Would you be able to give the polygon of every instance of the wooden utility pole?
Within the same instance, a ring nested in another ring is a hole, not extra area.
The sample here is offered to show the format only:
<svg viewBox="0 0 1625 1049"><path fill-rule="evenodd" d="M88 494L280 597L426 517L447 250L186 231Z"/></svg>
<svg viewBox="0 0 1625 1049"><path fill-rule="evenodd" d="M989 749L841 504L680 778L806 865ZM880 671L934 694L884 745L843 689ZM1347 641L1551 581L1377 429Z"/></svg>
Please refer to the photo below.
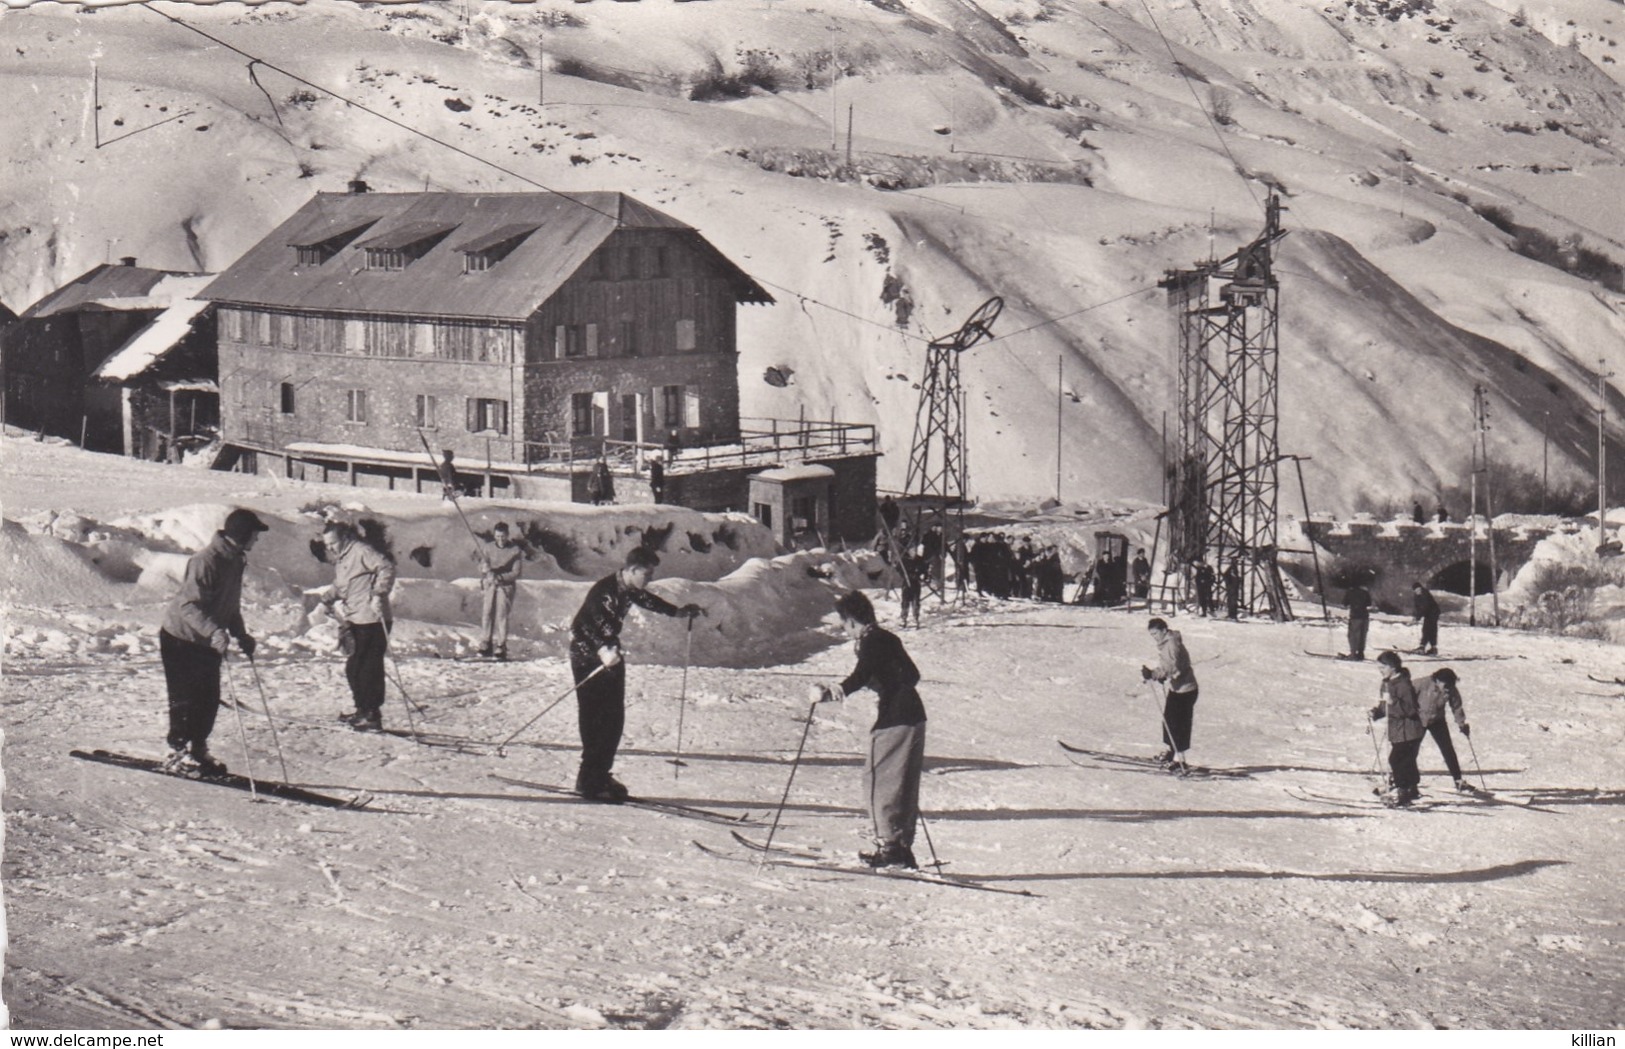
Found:
<svg viewBox="0 0 1625 1049"><path fill-rule="evenodd" d="M1056 499L1058 504L1061 500L1062 456L1062 426L1064 375L1063 355L1057 354L1057 403L1056 430Z"/></svg>

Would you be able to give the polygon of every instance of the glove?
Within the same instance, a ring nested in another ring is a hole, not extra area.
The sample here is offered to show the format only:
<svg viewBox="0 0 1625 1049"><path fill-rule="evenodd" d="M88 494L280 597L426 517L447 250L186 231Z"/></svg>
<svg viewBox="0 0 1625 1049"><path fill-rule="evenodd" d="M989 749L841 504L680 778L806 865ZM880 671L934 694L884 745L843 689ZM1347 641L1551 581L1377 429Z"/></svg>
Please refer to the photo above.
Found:
<svg viewBox="0 0 1625 1049"><path fill-rule="evenodd" d="M605 645L598 649L597 654L603 666L607 668L612 668L621 662L621 654L617 646Z"/></svg>
<svg viewBox="0 0 1625 1049"><path fill-rule="evenodd" d="M253 637L245 633L239 640L239 644L242 651L247 658L252 660L257 648L257 640Z"/></svg>
<svg viewBox="0 0 1625 1049"><path fill-rule="evenodd" d="M1470 738L1470 726L1466 723L1462 723L1460 727L1461 732L1464 738Z"/></svg>
<svg viewBox="0 0 1625 1049"><path fill-rule="evenodd" d="M843 700L846 694L843 682L839 679L833 678L819 686L825 691L825 702L833 702Z"/></svg>
<svg viewBox="0 0 1625 1049"><path fill-rule="evenodd" d="M814 684L809 686L808 697L810 703L817 704L828 702L830 697L825 686L821 684Z"/></svg>
<svg viewBox="0 0 1625 1049"><path fill-rule="evenodd" d="M1368 720L1381 720L1385 715L1384 709L1380 706L1373 706L1368 713Z"/></svg>
<svg viewBox="0 0 1625 1049"><path fill-rule="evenodd" d="M690 603L683 606L679 609L679 613L691 620L699 616L708 614L704 608L694 603Z"/></svg>
<svg viewBox="0 0 1625 1049"><path fill-rule="evenodd" d="M228 654L231 641L231 637L227 631L222 629L214 631L210 638L209 644L212 650L222 658Z"/></svg>
<svg viewBox="0 0 1625 1049"><path fill-rule="evenodd" d="M1147 666L1141 666L1142 680L1148 681L1152 680L1155 672Z"/></svg>

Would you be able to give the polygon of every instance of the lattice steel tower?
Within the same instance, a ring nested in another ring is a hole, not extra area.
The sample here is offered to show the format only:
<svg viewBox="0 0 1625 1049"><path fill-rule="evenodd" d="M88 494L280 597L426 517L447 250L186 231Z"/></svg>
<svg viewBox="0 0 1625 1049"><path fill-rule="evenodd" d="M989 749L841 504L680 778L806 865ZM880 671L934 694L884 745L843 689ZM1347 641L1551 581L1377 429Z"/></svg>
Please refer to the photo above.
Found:
<svg viewBox="0 0 1625 1049"><path fill-rule="evenodd" d="M1169 273L1161 284L1168 289L1171 306L1180 311L1178 381L1178 431L1174 462L1170 466L1170 554L1185 563L1214 557L1220 578L1216 591L1223 603L1223 573L1234 565L1242 576L1240 606L1252 612L1267 610L1276 620L1293 617L1278 565L1278 356L1279 286L1272 269L1272 248L1282 236L1279 198L1273 194L1267 200L1265 228L1259 237L1224 260Z"/></svg>
<svg viewBox="0 0 1625 1049"><path fill-rule="evenodd" d="M952 545L958 540L967 487L963 392L960 380L960 354L991 336L991 326L1002 310L1003 300L995 295L980 306L955 333L929 342L904 490L912 536L910 545L923 542L930 570L926 572L922 587L941 599L945 592L944 563Z"/></svg>

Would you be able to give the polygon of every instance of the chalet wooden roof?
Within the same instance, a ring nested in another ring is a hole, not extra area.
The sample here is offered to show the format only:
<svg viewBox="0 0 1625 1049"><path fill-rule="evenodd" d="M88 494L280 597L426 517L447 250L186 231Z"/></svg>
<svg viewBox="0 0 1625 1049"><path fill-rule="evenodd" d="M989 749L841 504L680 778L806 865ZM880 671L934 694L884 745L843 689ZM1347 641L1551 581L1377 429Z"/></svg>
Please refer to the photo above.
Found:
<svg viewBox="0 0 1625 1049"><path fill-rule="evenodd" d="M567 197L545 193L320 193L253 247L205 289L200 297L220 303L323 312L394 314L522 321L538 310L610 235L618 230L657 229L679 232L732 280L737 302L772 303L773 297L687 225L620 192L587 192ZM365 248L405 247L421 241L426 232L447 231L428 250L396 271L365 269ZM532 230L507 255L487 269L465 274L465 254L514 239L527 229ZM344 241L336 254L317 264L300 263L298 249L335 241Z"/></svg>
<svg viewBox="0 0 1625 1049"><path fill-rule="evenodd" d="M122 305L116 300L146 300L160 282L169 277L182 277L199 275L127 265L105 264L93 268L71 282L46 295L27 309L19 319L31 320L82 310L114 310L125 308L161 309L170 304L170 300L159 302L135 302Z"/></svg>

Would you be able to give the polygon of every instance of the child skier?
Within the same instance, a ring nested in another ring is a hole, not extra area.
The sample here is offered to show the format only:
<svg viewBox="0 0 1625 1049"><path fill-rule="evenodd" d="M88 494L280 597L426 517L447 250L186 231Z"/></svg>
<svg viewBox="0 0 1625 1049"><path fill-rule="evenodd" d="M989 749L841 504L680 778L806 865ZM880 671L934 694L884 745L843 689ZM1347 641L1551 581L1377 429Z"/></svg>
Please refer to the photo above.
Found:
<svg viewBox="0 0 1625 1049"><path fill-rule="evenodd" d="M1453 714L1459 730L1465 738L1470 736L1468 723L1465 718L1461 696L1457 688L1458 676L1451 668L1441 668L1424 680L1418 690L1419 716L1424 728L1436 743L1458 792L1471 792L1473 788L1464 779L1445 716L1447 707Z"/></svg>
<svg viewBox="0 0 1625 1049"><path fill-rule="evenodd" d="M1390 746L1389 762L1394 792L1384 797L1384 803L1396 807L1408 806L1419 797L1419 773L1417 767L1417 756L1424 731L1419 712L1417 693L1399 655L1392 651L1385 651L1376 658L1382 675L1382 700L1368 712L1371 722L1387 717Z"/></svg>

